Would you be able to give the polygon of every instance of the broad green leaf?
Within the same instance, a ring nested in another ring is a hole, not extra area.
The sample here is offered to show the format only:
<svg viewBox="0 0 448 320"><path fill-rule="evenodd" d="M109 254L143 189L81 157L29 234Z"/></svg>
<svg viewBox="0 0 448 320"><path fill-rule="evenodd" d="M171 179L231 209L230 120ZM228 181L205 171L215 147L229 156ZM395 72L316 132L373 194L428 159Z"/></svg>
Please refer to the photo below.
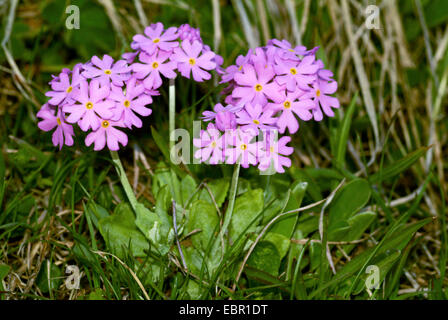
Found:
<svg viewBox="0 0 448 320"><path fill-rule="evenodd" d="M141 257L146 255L144 251L149 249L149 242L137 227L134 221L135 220L133 212L130 206L126 203L119 203L116 208L113 215L99 220L99 229L108 246L113 253L120 257L126 256L126 253L130 251L134 256Z"/></svg>
<svg viewBox="0 0 448 320"><path fill-rule="evenodd" d="M219 207L221 207L225 200L229 189L230 183L229 179L223 178L222 179L218 179L207 182L207 185L213 195L214 199ZM204 186L199 194L199 199L202 200L208 201L208 202L213 204L213 200L211 199L209 191Z"/></svg>
<svg viewBox="0 0 448 320"><path fill-rule="evenodd" d="M186 232L188 233L194 230L199 229L202 231L191 236L191 239L195 248L200 248L204 251L206 250L210 242L216 235L214 234L215 230L220 230L217 227L219 223L219 218L216 211L215 206L205 201L201 200L197 200L192 204L190 212L186 226Z"/></svg>
<svg viewBox="0 0 448 320"><path fill-rule="evenodd" d="M186 175L181 181L180 185L182 201L183 206L187 205L187 201L191 201L192 199L191 198L195 192L197 187L197 184L194 179L190 175Z"/></svg>
<svg viewBox="0 0 448 320"><path fill-rule="evenodd" d="M287 237L283 235L276 233L272 232L268 232L264 237L264 241L267 241L273 244L276 248L279 254L281 260L286 255L289 249L290 245L290 239Z"/></svg>
<svg viewBox="0 0 448 320"><path fill-rule="evenodd" d="M167 212L170 207L170 203L171 195L168 189L168 186L164 186L157 195L156 200L156 206L154 212L148 209L142 204L137 204L136 211L137 218L136 218L135 223L138 228L157 250L160 254L164 255L168 253L170 247L175 237L172 222Z"/></svg>
<svg viewBox="0 0 448 320"><path fill-rule="evenodd" d="M290 196L287 204L284 210L285 212L293 210L300 208L301 204L306 192L308 184L307 182L300 182L296 181L292 186ZM271 229L271 231L276 233L281 234L288 238L290 238L293 234L297 219L298 219L298 215L294 215L283 219L280 219L275 223Z"/></svg>
<svg viewBox="0 0 448 320"><path fill-rule="evenodd" d="M246 228L252 221L263 209L264 202L263 199L263 193L262 189L254 189L240 196L236 199L233 213L232 218L230 224L230 230L229 234L231 239L235 240ZM251 226L247 232L251 232L255 231L256 223Z"/></svg>
<svg viewBox="0 0 448 320"><path fill-rule="evenodd" d="M389 166L370 176L368 180L372 183L379 183L383 181L394 177L398 175L406 170L416 163L420 157L424 156L429 149L429 147L422 147L410 153L401 159L395 162Z"/></svg>
<svg viewBox="0 0 448 320"><path fill-rule="evenodd" d="M268 241L260 241L257 245L247 261L248 266L265 272L274 276L278 275L281 259L279 252L277 250L275 245Z"/></svg>
<svg viewBox="0 0 448 320"><path fill-rule="evenodd" d="M374 212L367 211L355 215L350 218L339 227L328 231L328 241L350 241L359 240L362 235L365 231L376 218L376 214Z"/></svg>
<svg viewBox="0 0 448 320"><path fill-rule="evenodd" d="M357 212L366 205L370 198L371 194L371 190L369 184L366 180L362 179L357 179L350 182L346 185L340 190L338 192L333 200L330 205L329 212L329 231L332 227L332 225L342 221L347 221L351 216Z"/></svg>

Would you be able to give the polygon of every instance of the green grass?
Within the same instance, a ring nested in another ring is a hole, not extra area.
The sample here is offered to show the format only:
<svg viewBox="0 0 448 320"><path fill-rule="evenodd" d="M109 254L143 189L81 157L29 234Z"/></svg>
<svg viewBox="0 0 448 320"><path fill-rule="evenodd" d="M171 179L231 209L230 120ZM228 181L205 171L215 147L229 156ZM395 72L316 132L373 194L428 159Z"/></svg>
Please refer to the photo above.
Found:
<svg viewBox="0 0 448 320"><path fill-rule="evenodd" d="M348 13L354 35L364 22L361 1L344 11L344 1L297 1L293 15L285 1L219 1L222 38L214 27L213 1L167 1L164 5L141 1L148 22L162 21L166 26L188 23L201 28L202 39L224 57L226 66L248 50L248 42L263 46L268 38L299 40L308 47L320 46L319 56L335 74L341 106L334 118L319 123L303 122L294 138L293 167L282 175L262 176L254 169L240 169L236 175L232 166L172 165L168 157L168 85L154 101L153 112L142 128L129 133L130 144L119 153L130 182L139 200L136 210L131 209L108 151L94 152L78 140L73 148L54 149L50 134L38 131L35 114L44 101L49 79L61 69L106 53L116 58L128 50L132 36L142 30L142 16L131 1L111 1L119 22L115 27L103 6L95 1L71 1L81 8L81 29L65 29L65 1L24 1L20 1L13 17L8 7L2 7L2 39L10 17L13 29L5 46L23 76L11 77L13 67L2 49L0 53L0 277L0 299L400 299L448 299L446 267L448 251L446 194L447 150L446 84L448 73L447 24L448 18L446 1L398 1L395 9L385 4L381 7L381 29L367 31L351 48L343 14ZM215 104L222 86L214 87L213 81L198 85L184 79L176 79L176 127L193 131L192 122ZM72 291L65 286L67 265L79 266L81 274L80 288ZM379 289L366 288L375 275L365 272L370 265L378 268ZM175 203L176 233L173 227L173 199ZM360 55L361 65L355 64L353 56ZM302 33L293 33L296 25ZM247 16L248 24L241 22Z"/></svg>

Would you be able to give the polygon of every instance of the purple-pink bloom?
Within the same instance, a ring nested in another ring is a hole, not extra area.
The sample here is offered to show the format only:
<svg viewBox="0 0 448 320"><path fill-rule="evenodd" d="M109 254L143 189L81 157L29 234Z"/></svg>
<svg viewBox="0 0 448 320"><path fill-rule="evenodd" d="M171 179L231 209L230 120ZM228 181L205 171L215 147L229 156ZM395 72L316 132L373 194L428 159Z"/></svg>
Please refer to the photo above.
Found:
<svg viewBox="0 0 448 320"><path fill-rule="evenodd" d="M73 137L74 133L73 131L73 127L65 122L64 115L61 111L61 108L57 108L56 116L55 113L56 110L47 103L42 106L42 107L37 114L37 117L43 119L38 124L39 128L44 131L52 131L56 126L56 130L53 133L52 138L52 142L54 146L59 146L60 150L64 144L68 146L72 146L74 142Z"/></svg>
<svg viewBox="0 0 448 320"><path fill-rule="evenodd" d="M181 41L186 40L186 39L191 41L192 42L196 40L202 43L202 41L199 28L194 28L192 27L188 24L182 24L178 29L177 31L179 38Z"/></svg>
<svg viewBox="0 0 448 320"><path fill-rule="evenodd" d="M97 130L90 133L86 136L85 142L86 146L90 146L94 142L94 150L98 151L103 149L107 143L108 148L113 151L119 151L119 144L126 146L128 142L128 138L126 134L119 130L114 127L124 127L124 124L120 121L116 121L100 119L101 126Z"/></svg>
<svg viewBox="0 0 448 320"><path fill-rule="evenodd" d="M267 66L258 63L254 66L250 64L245 64L242 69L242 72L235 74L234 78L237 85L232 94L232 98L239 98L241 103L249 102L253 104L260 104L264 106L269 98L274 101L279 101L281 98L280 92L282 88L275 82L271 82L275 75L274 71L269 65Z"/></svg>
<svg viewBox="0 0 448 320"><path fill-rule="evenodd" d="M313 98L314 107L312 110L313 116L315 121L321 121L323 118L322 110L329 117L333 117L334 115L332 108L340 108L340 103L338 99L329 95L336 93L338 85L336 81L328 82L319 80L312 84L312 89L304 94L302 98L306 99Z"/></svg>
<svg viewBox="0 0 448 320"><path fill-rule="evenodd" d="M138 114L142 116L149 116L152 112L152 110L144 106L151 104L153 100L151 96L144 93L145 89L143 84L136 85L136 78L132 77L127 83L125 92L123 92L123 88L121 87L112 86L109 98L110 99L116 102L114 110L114 116L113 120L121 120L126 127L130 128L133 126L140 128L142 127L142 120L136 115Z"/></svg>
<svg viewBox="0 0 448 320"><path fill-rule="evenodd" d="M202 119L207 122L207 121L211 121L215 119L218 113L223 112L230 112L235 113L241 110L242 107L240 107L232 105L228 105L225 107L220 103L219 103L215 105L213 109L215 111L205 111L201 114L203 114Z"/></svg>
<svg viewBox="0 0 448 320"><path fill-rule="evenodd" d="M159 51L158 53L151 56L145 53L141 53L139 57L140 61L145 63L135 63L132 65L132 69L135 73L138 79L144 79L143 82L146 89L155 89L159 88L162 84L162 79L160 73L167 78L172 79L176 77L176 73L174 71L177 67L176 62L172 61L167 61L171 54L167 52Z"/></svg>
<svg viewBox="0 0 448 320"><path fill-rule="evenodd" d="M227 130L224 136L225 138L225 148L224 153L226 157L226 164L234 164L238 161L242 167L247 168L251 165L256 165L258 162L259 148L259 144L256 142L252 142L254 135L249 131L244 131L238 128L238 129Z"/></svg>
<svg viewBox="0 0 448 320"><path fill-rule="evenodd" d="M144 32L145 36L140 34L135 35L131 44L131 48L135 50L141 49L150 55L155 53L157 49L170 52L175 48L179 46L178 40L177 27L171 27L164 31L164 27L162 23L158 22L158 23L152 25L145 28Z"/></svg>
<svg viewBox="0 0 448 320"><path fill-rule="evenodd" d="M277 119L273 117L274 111L267 109L263 112L263 107L259 104L254 105L247 103L241 111L237 113L237 123L241 126L241 130L252 130L255 136L258 134L259 130L268 129L274 128Z"/></svg>
<svg viewBox="0 0 448 320"><path fill-rule="evenodd" d="M249 50L246 56L240 55L237 57L236 61L236 65L232 65L226 68L224 73L221 77L221 81L219 82L220 84L228 82L234 80L234 76L236 73L241 71L243 67L243 65L249 62L252 55L252 49L249 49Z"/></svg>
<svg viewBox="0 0 448 320"><path fill-rule="evenodd" d="M63 112L70 113L70 115L65 119L70 123L78 123L79 127L84 131L87 131L90 127L93 130L97 130L100 125L100 117L104 119L109 119L113 116L113 112L111 110L114 106L114 101L107 99L111 90L108 85L102 85L101 87L99 80L93 80L89 83L85 80L80 81L80 86L73 98L77 103L63 106Z"/></svg>
<svg viewBox="0 0 448 320"><path fill-rule="evenodd" d="M211 70L215 68L216 64L213 60L215 53L211 51L203 52L201 56L198 55L202 52L203 45L199 41L195 41L192 43L188 40L184 40L181 45L181 47L176 49L174 55L173 60L178 62L178 69L183 77L190 78L191 72L193 75L193 79L196 81L201 82L204 80L209 80L211 77L210 73L203 70Z"/></svg>
<svg viewBox="0 0 448 320"><path fill-rule="evenodd" d="M200 138L194 138L193 143L195 147L200 148L195 152L194 157L201 160L201 162L208 162L213 165L224 162L223 145L223 135L215 127L212 123L209 123L207 130L201 130L200 134Z"/></svg>
<svg viewBox="0 0 448 320"><path fill-rule="evenodd" d="M268 134L266 139L261 143L263 147L263 152L259 158L259 167L258 167L261 171L265 171L269 169L272 163L276 172L280 173L284 173L285 171L283 167L291 167L291 160L284 156L288 156L292 154L294 149L285 145L291 141L291 136L283 136L277 141L273 140L274 134Z"/></svg>
<svg viewBox="0 0 448 320"><path fill-rule="evenodd" d="M123 81L127 81L130 77L130 73L131 69L127 64L126 60L121 60L114 62L113 58L108 55L104 55L102 60L96 56L92 56L91 62L83 66L85 71L81 74L86 78L91 79L95 79L99 80L103 84L110 84L111 80L114 85L119 86L123 86Z"/></svg>
<svg viewBox="0 0 448 320"><path fill-rule="evenodd" d="M277 74L276 81L281 85L287 84L286 85L287 90L291 91L295 91L297 87L303 90L309 90L309 86L316 78L316 73L320 67L314 63L315 57L311 55L310 56L306 56L301 62L278 60L274 67L275 73Z"/></svg>
<svg viewBox="0 0 448 320"><path fill-rule="evenodd" d="M50 82L51 87L53 91L48 91L45 95L52 98L47 102L52 105L60 105L64 103L69 102L72 97L74 92L74 88L78 86L81 80L84 79L80 74L82 66L81 64L76 64L74 68L72 73L70 70L66 69L62 72Z"/></svg>
<svg viewBox="0 0 448 320"><path fill-rule="evenodd" d="M301 119L305 121L310 120L312 117L311 111L315 105L311 99L307 98L303 99L303 91L297 90L293 92L286 91L288 92L282 94L282 98L281 102L277 103L269 103L266 107L274 112L281 112L276 124L279 129L279 132L283 134L287 127L291 134L296 132L299 128L299 124L294 114L295 114Z"/></svg>

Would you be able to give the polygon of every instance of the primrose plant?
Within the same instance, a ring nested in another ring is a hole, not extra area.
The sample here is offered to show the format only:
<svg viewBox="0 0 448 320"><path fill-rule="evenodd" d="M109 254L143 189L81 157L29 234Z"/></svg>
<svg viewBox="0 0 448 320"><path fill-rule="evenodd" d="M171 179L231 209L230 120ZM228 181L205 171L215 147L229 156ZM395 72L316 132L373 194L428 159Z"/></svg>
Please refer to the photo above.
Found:
<svg viewBox="0 0 448 320"><path fill-rule="evenodd" d="M205 111L201 119L208 125L192 142L197 149L193 156L203 163L214 165L221 164L234 164L235 168L231 184L229 202L221 230L222 235L226 232L232 213L240 167L257 166L261 172L271 171L281 173L291 166L290 156L294 150L288 143L299 128L298 119L321 121L324 114L330 117L334 116L333 108L339 108L339 101L333 95L337 89L337 83L332 79L333 75L315 55L318 48L310 50L302 46L293 47L288 41L270 40L266 46L248 50L247 55L236 58L236 64L222 69L223 59L202 42L199 30L186 24L165 29L161 22L146 27L143 34L134 35L131 45L132 51L122 55L122 59L115 61L111 56L93 57L88 62L75 65L72 70L64 69L49 82L51 89L45 94L50 98L36 114L41 120L37 125L44 131L53 131L52 143L60 148L74 145L75 131L84 137L84 143L97 151L108 148L129 201L137 216L137 221L146 221L140 229L152 243L161 244L158 251L166 254L174 237L174 231L181 233L160 212L150 213L135 197L117 153L120 146L125 147L129 141L125 130L143 127L142 117L149 117L153 111L150 107L165 79L169 81L169 117L170 131L174 131L174 80L178 75L199 82L210 80L214 70L220 77L220 84L229 84L220 95L222 102L216 104L211 111ZM74 130L76 126L81 130Z"/></svg>

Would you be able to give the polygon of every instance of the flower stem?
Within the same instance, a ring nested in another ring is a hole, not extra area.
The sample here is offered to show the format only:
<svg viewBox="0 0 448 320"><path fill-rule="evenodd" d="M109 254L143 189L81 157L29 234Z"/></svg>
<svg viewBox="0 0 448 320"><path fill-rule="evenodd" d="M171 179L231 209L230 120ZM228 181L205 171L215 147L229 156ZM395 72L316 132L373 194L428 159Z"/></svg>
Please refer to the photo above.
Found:
<svg viewBox="0 0 448 320"><path fill-rule="evenodd" d="M111 149L110 153L121 183L133 210L136 212L136 208L138 203L137 199L129 182L121 162L117 151L112 151Z"/></svg>
<svg viewBox="0 0 448 320"><path fill-rule="evenodd" d="M224 216L224 220L223 225L221 230L221 234L223 235L227 232L233 212L236 197L238 182L240 167L240 165L239 160L235 165L233 174L231 184L229 195L229 203L226 212Z"/></svg>
<svg viewBox="0 0 448 320"><path fill-rule="evenodd" d="M170 137L174 136L175 124L175 83L174 79L170 79L169 82L169 138L170 136L169 143L169 150L170 156L171 158L171 153L175 151L173 149L174 147L174 140Z"/></svg>

